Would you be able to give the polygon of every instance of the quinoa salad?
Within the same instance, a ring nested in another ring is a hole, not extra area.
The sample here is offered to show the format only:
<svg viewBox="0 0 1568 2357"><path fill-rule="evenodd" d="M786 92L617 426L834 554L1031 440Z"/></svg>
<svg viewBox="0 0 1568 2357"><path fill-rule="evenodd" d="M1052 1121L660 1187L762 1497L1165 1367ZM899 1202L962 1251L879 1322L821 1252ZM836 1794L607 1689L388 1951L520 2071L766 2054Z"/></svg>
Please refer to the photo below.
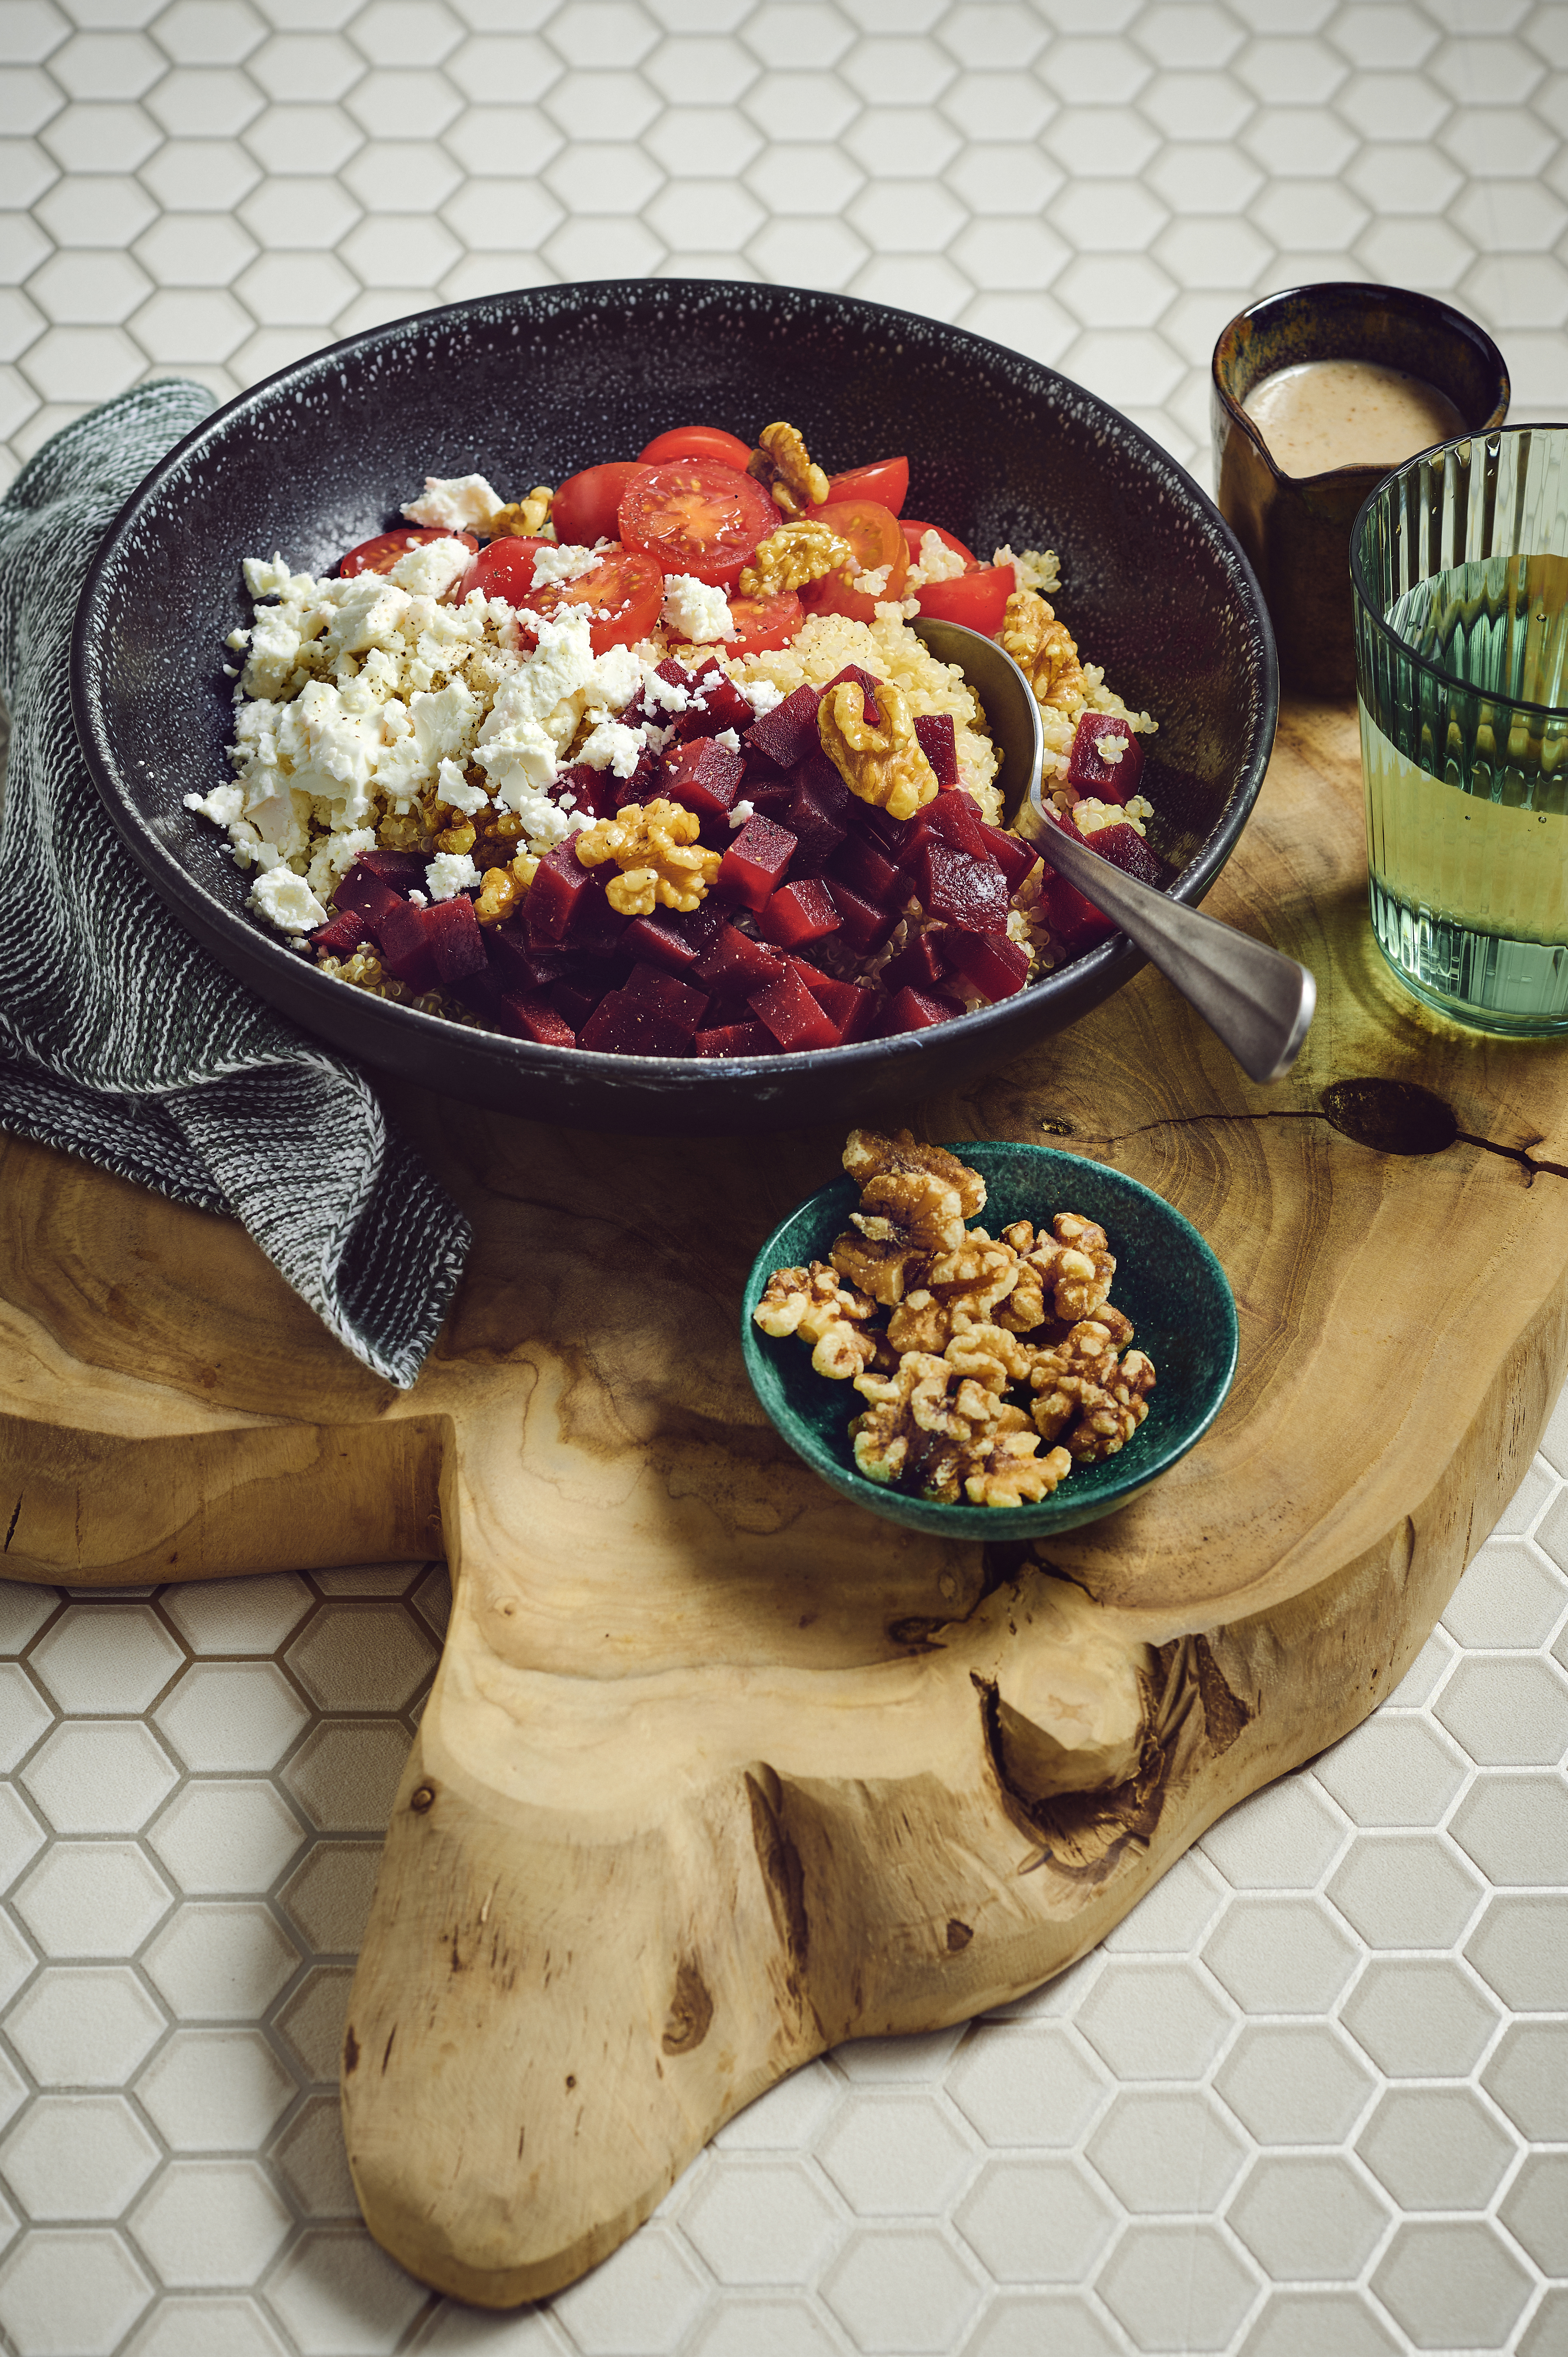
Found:
<svg viewBox="0 0 1568 2357"><path fill-rule="evenodd" d="M1109 936L1112 926L1005 825L983 711L958 669L937 661L909 623L934 614L994 636L1026 673L1041 713L1047 795L1059 822L1115 863L1162 887L1170 875L1146 841L1143 749L1156 723L1122 704L1056 614L1056 554L997 548L987 564L942 526L904 518L909 468L900 457L828 476L782 420L748 444L715 427L673 428L633 460L610 462L506 501L482 475L427 479L396 527L348 552L329 577L295 571L281 554L244 563L253 620L234 632L232 777L186 804L224 831L255 915L331 978L446 1018L541 1043L626 1054L752 1059L922 1029L1016 992Z"/></svg>

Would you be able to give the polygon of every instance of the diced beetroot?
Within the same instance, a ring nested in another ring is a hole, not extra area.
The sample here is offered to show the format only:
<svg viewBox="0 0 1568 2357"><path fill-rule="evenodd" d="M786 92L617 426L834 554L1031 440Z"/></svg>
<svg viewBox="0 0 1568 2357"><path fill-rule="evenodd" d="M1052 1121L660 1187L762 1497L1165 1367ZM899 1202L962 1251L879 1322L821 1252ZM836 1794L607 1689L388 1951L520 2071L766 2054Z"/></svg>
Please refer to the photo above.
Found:
<svg viewBox="0 0 1568 2357"><path fill-rule="evenodd" d="M1086 837L1091 849L1114 866L1156 889L1168 889L1171 871L1129 823L1119 823L1101 829Z"/></svg>
<svg viewBox="0 0 1568 2357"><path fill-rule="evenodd" d="M609 770L596 770L585 763L577 763L558 777L555 791L556 799L564 803L571 797L570 806L596 819L614 817L618 807L616 788L619 782Z"/></svg>
<svg viewBox="0 0 1568 2357"><path fill-rule="evenodd" d="M778 1052L778 1041L762 1023L751 1020L698 1031L693 1039L694 1053L698 1059L725 1059L770 1055Z"/></svg>
<svg viewBox="0 0 1568 2357"><path fill-rule="evenodd" d="M1079 794L1122 804L1138 792L1144 758L1140 738L1130 730L1124 721L1112 715L1084 712L1079 719L1069 757L1067 781ZM1120 739L1125 748L1115 762L1105 760L1100 748L1106 738Z"/></svg>
<svg viewBox="0 0 1568 2357"><path fill-rule="evenodd" d="M923 908L932 919L972 930L1004 932L1010 896L1001 868L990 859L980 860L932 835L923 843L914 868L916 889Z"/></svg>
<svg viewBox="0 0 1568 2357"><path fill-rule="evenodd" d="M749 1005L785 1052L796 1052L835 1045L841 1039L841 1030L791 965L774 982L752 995Z"/></svg>
<svg viewBox="0 0 1568 2357"><path fill-rule="evenodd" d="M860 667L852 663L846 666L828 682L822 691L824 696L832 694L841 684L852 683L861 687L865 718L870 726L880 726L882 716L880 707L876 701L876 691L882 683Z"/></svg>
<svg viewBox="0 0 1568 2357"><path fill-rule="evenodd" d="M1111 937L1117 928L1061 876L1047 867L1041 897L1051 930L1070 958L1079 955Z"/></svg>
<svg viewBox="0 0 1568 2357"><path fill-rule="evenodd" d="M893 912L908 899L908 888L900 869L861 834L852 833L834 856L832 864L832 877L840 878L865 900Z"/></svg>
<svg viewBox="0 0 1568 2357"><path fill-rule="evenodd" d="M910 987L904 987L884 1007L877 1028L878 1036L885 1037L924 1029L948 1020L960 1011L952 1003L928 995Z"/></svg>
<svg viewBox="0 0 1568 2357"><path fill-rule="evenodd" d="M504 994L500 980L494 967L487 966L465 977L453 986L453 995L488 1023L499 1028L507 1028L500 1003Z"/></svg>
<svg viewBox="0 0 1568 2357"><path fill-rule="evenodd" d="M607 898L607 886L621 871L610 861L588 871L589 888L577 894L570 915L568 939L572 950L601 957L613 955L630 920L611 906Z"/></svg>
<svg viewBox="0 0 1568 2357"><path fill-rule="evenodd" d="M650 748L639 757L635 770L629 778L615 778L610 770L603 773L604 783L611 794L614 809L618 812L633 803L644 803L661 795L663 789L662 763Z"/></svg>
<svg viewBox="0 0 1568 2357"><path fill-rule="evenodd" d="M659 1008L664 1016L692 1034L700 1027L710 1005L709 994L695 989L662 969L645 962L634 965L623 987L628 995Z"/></svg>
<svg viewBox="0 0 1568 2357"><path fill-rule="evenodd" d="M906 986L929 992L940 983L948 971L944 952L947 934L928 932L916 935L883 970L880 979L891 992Z"/></svg>
<svg viewBox="0 0 1568 2357"><path fill-rule="evenodd" d="M757 913L764 908L787 871L797 845L792 834L758 813L746 823L724 856L714 888L718 894Z"/></svg>
<svg viewBox="0 0 1568 2357"><path fill-rule="evenodd" d="M810 684L801 684L769 713L753 721L746 736L748 753L758 754L781 771L794 768L809 751L819 748L818 711L821 691Z"/></svg>
<svg viewBox="0 0 1568 2357"><path fill-rule="evenodd" d="M561 980L552 985L548 993L550 1004L576 1035L599 1003L603 994L602 990L572 981Z"/></svg>
<svg viewBox="0 0 1568 2357"><path fill-rule="evenodd" d="M693 732L714 737L726 730L739 731L749 728L754 718L751 704L729 678L716 659L711 658L691 676L693 698L688 716L682 716L680 733L686 735L686 723L689 719Z"/></svg>
<svg viewBox="0 0 1568 2357"><path fill-rule="evenodd" d="M847 806L850 797L829 763L804 764L798 770L784 824L796 836L798 846L791 870L793 876L819 875L844 839L847 829Z"/></svg>
<svg viewBox="0 0 1568 2357"><path fill-rule="evenodd" d="M961 791L940 794L920 808L908 824L903 865L911 867L923 844L933 835L976 858L989 857L984 827L976 804L968 794Z"/></svg>
<svg viewBox="0 0 1568 2357"><path fill-rule="evenodd" d="M426 919L430 911L402 901L380 924L380 955L384 969L415 991L424 992L435 987L436 969L433 947L426 932Z"/></svg>
<svg viewBox="0 0 1568 2357"><path fill-rule="evenodd" d="M378 845L359 856L359 863L402 896L424 886L426 855L394 850Z"/></svg>
<svg viewBox="0 0 1568 2357"><path fill-rule="evenodd" d="M692 1054L692 1029L674 1020L652 1000L624 989L608 992L582 1028L578 1039L579 1046L599 1052L628 1055L685 1056Z"/></svg>
<svg viewBox="0 0 1568 2357"><path fill-rule="evenodd" d="M487 931L486 940L489 962L503 989L527 991L542 987L571 970L575 962L571 952L564 947L534 948L530 945L526 929L521 918L514 918Z"/></svg>
<svg viewBox="0 0 1568 2357"><path fill-rule="evenodd" d="M311 936L311 948L338 959L348 958L371 937L369 925L359 910L349 909L340 912Z"/></svg>
<svg viewBox="0 0 1568 2357"><path fill-rule="evenodd" d="M765 816L778 824L787 825L789 807L794 793L793 776L781 780L769 770L773 782L769 784L754 784L748 775L743 789L744 796L751 804L753 813Z"/></svg>
<svg viewBox="0 0 1568 2357"><path fill-rule="evenodd" d="M776 978L781 968L779 953L726 923L696 968L696 978L717 993L736 992L743 996Z"/></svg>
<svg viewBox="0 0 1568 2357"><path fill-rule="evenodd" d="M594 888L594 872L579 864L571 840L552 850L541 862L523 904L523 916L530 946L542 947L558 944L565 939L580 899Z"/></svg>
<svg viewBox="0 0 1568 2357"><path fill-rule="evenodd" d="M864 898L835 877L823 879L840 917L843 937L856 952L865 954L881 945L896 921L895 915Z"/></svg>
<svg viewBox="0 0 1568 2357"><path fill-rule="evenodd" d="M1015 893L1034 866L1038 855L1035 848L1016 836L982 823L982 834L986 853L1002 867L1010 893Z"/></svg>
<svg viewBox="0 0 1568 2357"><path fill-rule="evenodd" d="M743 757L710 737L693 737L666 758L664 768L664 790L668 796L703 819L725 820L736 798L745 767Z"/></svg>
<svg viewBox="0 0 1568 2357"><path fill-rule="evenodd" d="M665 921L669 912L657 909L650 916L631 920L618 944L623 954L651 963L676 975L696 968L700 952L691 939Z"/></svg>
<svg viewBox="0 0 1568 2357"><path fill-rule="evenodd" d="M1028 972L1029 953L1026 948L1003 934L950 931L943 937L944 956L949 968L961 974L992 1003L1014 994L1023 986Z"/></svg>
<svg viewBox="0 0 1568 2357"><path fill-rule="evenodd" d="M499 1003L503 1021L513 1035L547 1045L571 1047L576 1044L576 1032L553 1005L551 996L542 991L531 993L501 993Z"/></svg>
<svg viewBox="0 0 1568 2357"><path fill-rule="evenodd" d="M466 896L458 895L449 900L433 905L425 910L424 932L435 956L438 978L443 986L449 986L487 966L486 944L471 902Z"/></svg>
<svg viewBox="0 0 1568 2357"><path fill-rule="evenodd" d="M826 974L807 964L803 960L791 957L789 963L839 1028L841 1039L864 1036L864 1026L875 1004L875 992Z"/></svg>
<svg viewBox="0 0 1568 2357"><path fill-rule="evenodd" d="M897 864L901 858L910 822L895 819L880 807L856 800L851 815L854 828L871 840L885 856Z"/></svg>
<svg viewBox="0 0 1568 2357"><path fill-rule="evenodd" d="M818 878L806 878L777 890L757 916L757 928L764 939L790 949L837 930L842 920L825 885Z"/></svg>
<svg viewBox="0 0 1568 2357"><path fill-rule="evenodd" d="M361 916L371 937L379 938L382 921L407 904L401 894L374 872L362 854L338 882L333 898L338 914L350 910Z"/></svg>
<svg viewBox="0 0 1568 2357"><path fill-rule="evenodd" d="M959 783L954 721L950 714L916 716L914 723L916 736L937 778L939 788L955 789Z"/></svg>

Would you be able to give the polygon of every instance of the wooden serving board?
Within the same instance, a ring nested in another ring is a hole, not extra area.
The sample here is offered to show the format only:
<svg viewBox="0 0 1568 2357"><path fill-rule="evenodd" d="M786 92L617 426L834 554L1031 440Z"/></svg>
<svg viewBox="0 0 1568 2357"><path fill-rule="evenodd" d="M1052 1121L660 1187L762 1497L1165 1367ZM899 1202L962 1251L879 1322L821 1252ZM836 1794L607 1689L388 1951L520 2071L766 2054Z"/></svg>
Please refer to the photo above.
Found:
<svg viewBox="0 0 1568 2357"><path fill-rule="evenodd" d="M1133 1506L1038 1553L1005 1535L983 1551L929 1541L843 1505L777 1443L745 1383L736 1326L746 1269L768 1227L837 1168L837 1133L690 1144L568 1135L393 1091L391 1106L476 1222L474 1261L436 1351L414 1390L400 1396L338 1350L241 1232L37 1147L4 1145L0 1494L7 1575L103 1587L446 1552L456 1596L444 1662L401 1788L356 1984L342 2063L348 2149L371 2231L425 2282L496 2307L550 2293L615 2248L730 2115L838 2040L944 2025L1022 1993L1091 1946L1226 1806L1348 1731L1396 1684L1525 1469L1568 1364L1568 1054L1442 1030L1383 979L1368 930L1355 720L1341 708L1289 707L1262 801L1209 906L1304 959L1320 981L1320 1014L1291 1079L1259 1091L1155 974L1011 1068L910 1112L926 1136L1043 1138L1137 1175L1180 1206L1219 1252L1240 1304L1241 1362L1233 1395L1205 1443Z"/></svg>

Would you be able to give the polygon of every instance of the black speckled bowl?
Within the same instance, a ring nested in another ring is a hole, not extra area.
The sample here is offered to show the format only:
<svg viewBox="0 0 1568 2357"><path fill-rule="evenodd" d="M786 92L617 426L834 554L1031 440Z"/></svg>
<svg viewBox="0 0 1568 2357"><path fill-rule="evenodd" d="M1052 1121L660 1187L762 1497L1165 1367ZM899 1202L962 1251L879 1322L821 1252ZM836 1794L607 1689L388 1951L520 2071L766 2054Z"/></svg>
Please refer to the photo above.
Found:
<svg viewBox="0 0 1568 2357"><path fill-rule="evenodd" d="M343 550L389 524L424 477L482 470L505 492L635 452L668 425L701 420L750 435L770 417L789 417L830 469L906 450L912 465L908 513L941 522L975 546L1056 547L1062 558L1061 609L1085 651L1130 702L1161 721L1144 785L1158 809L1155 845L1179 869L1178 897L1199 902L1233 846L1262 781L1278 710L1273 639L1254 580L1231 533L1189 477L1129 421L1047 368L957 328L838 296L751 285L644 280L542 288L456 306L372 330L294 365L209 418L149 476L112 527L83 592L73 650L73 698L82 748L127 848L182 921L228 967L303 1027L371 1064L507 1112L617 1131L714 1133L863 1119L1002 1060L1102 1001L1143 963L1122 936L1011 999L918 1035L789 1057L727 1063L618 1058L482 1034L355 991L320 974L244 912L245 888L213 826L183 808L183 796L227 778L231 683L223 673L225 635L248 618L242 558L280 550L298 567L328 571Z"/></svg>
<svg viewBox="0 0 1568 2357"><path fill-rule="evenodd" d="M1020 1218L1043 1225L1058 1211L1074 1211L1101 1223L1118 1262L1112 1299L1133 1322L1137 1345L1152 1359L1157 1374L1146 1420L1120 1452L1096 1465L1076 1468L1050 1498L1014 1508L937 1504L870 1481L855 1468L847 1424L866 1405L850 1386L816 1374L801 1340L768 1337L754 1324L753 1313L774 1269L826 1259L858 1200L857 1187L846 1177L816 1192L773 1232L753 1265L742 1307L743 1346L748 1372L762 1405L782 1437L843 1498L903 1525L961 1539L983 1540L1062 1532L1100 1518L1129 1501L1187 1452L1208 1428L1230 1389L1238 1358L1238 1319L1230 1287L1214 1254L1185 1218L1152 1190L1113 1168L1056 1150L1025 1144L961 1141L949 1148L984 1178L988 1192L982 1222L993 1235Z"/></svg>

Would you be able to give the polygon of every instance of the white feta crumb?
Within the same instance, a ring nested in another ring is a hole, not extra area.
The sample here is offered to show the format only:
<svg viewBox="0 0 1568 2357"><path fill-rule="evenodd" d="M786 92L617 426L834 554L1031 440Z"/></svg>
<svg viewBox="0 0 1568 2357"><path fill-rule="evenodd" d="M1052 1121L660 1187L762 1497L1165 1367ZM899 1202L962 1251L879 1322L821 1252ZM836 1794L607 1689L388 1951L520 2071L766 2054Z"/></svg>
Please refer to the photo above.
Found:
<svg viewBox="0 0 1568 2357"><path fill-rule="evenodd" d="M406 896L411 905L421 908L428 907L429 903L426 894L417 889L411 889Z"/></svg>
<svg viewBox="0 0 1568 2357"><path fill-rule="evenodd" d="M243 652L250 644L252 633L248 628L237 628L228 635L225 643L230 650L238 652Z"/></svg>
<svg viewBox="0 0 1568 2357"><path fill-rule="evenodd" d="M328 922L328 912L304 878L281 863L265 867L253 883L248 903L279 931L295 934L313 931Z"/></svg>
<svg viewBox="0 0 1568 2357"><path fill-rule="evenodd" d="M771 681L765 677L747 682L738 683L740 691L751 706L754 717L760 718L777 708L785 699L785 692Z"/></svg>
<svg viewBox="0 0 1568 2357"><path fill-rule="evenodd" d="M250 558L243 560L242 569L247 592L253 598L283 594L288 587L293 576L279 553L275 552L271 560Z"/></svg>
<svg viewBox="0 0 1568 2357"><path fill-rule="evenodd" d="M584 544L565 544L540 547L535 553L531 587L534 591L552 585L572 582L583 577L594 570L610 544L601 541L591 548Z"/></svg>
<svg viewBox="0 0 1568 2357"><path fill-rule="evenodd" d="M756 813L754 805L750 801L742 799L734 804L728 815L728 823L732 831L736 830Z"/></svg>
<svg viewBox="0 0 1568 2357"><path fill-rule="evenodd" d="M504 503L483 475L472 474L456 479L425 478L424 495L402 508L403 518L417 525L449 532L467 530L485 531Z"/></svg>
<svg viewBox="0 0 1568 2357"><path fill-rule="evenodd" d="M726 728L717 734L714 741L728 749L738 753L741 749L739 737L734 728Z"/></svg>
<svg viewBox="0 0 1568 2357"><path fill-rule="evenodd" d="M634 774L644 749L644 741L640 732L606 718L596 726L576 754L577 761L601 771L608 767L617 778L627 779Z"/></svg>
<svg viewBox="0 0 1568 2357"><path fill-rule="evenodd" d="M661 619L692 643L715 643L736 635L728 600L721 587L702 582L688 575L674 575L666 577Z"/></svg>
<svg viewBox="0 0 1568 2357"><path fill-rule="evenodd" d="M446 597L461 581L473 560L473 551L462 540L453 537L413 545L392 567L388 577L409 593L439 600Z"/></svg>
<svg viewBox="0 0 1568 2357"><path fill-rule="evenodd" d="M425 869L425 881L431 900L443 903L454 898L461 891L480 886L481 877L468 853L438 853Z"/></svg>
<svg viewBox="0 0 1568 2357"><path fill-rule="evenodd" d="M472 817L489 805L489 797L483 788L469 784L461 767L452 759L442 759L437 768L437 792L439 799L466 817Z"/></svg>
<svg viewBox="0 0 1568 2357"><path fill-rule="evenodd" d="M618 644L596 657L594 666L593 690L596 699L612 712L622 711L642 687L643 667L633 648Z"/></svg>
<svg viewBox="0 0 1568 2357"><path fill-rule="evenodd" d="M227 826L241 818L244 798L242 790L238 784L227 784L213 788L205 797L190 791L182 798L185 807L206 817L217 824Z"/></svg>

